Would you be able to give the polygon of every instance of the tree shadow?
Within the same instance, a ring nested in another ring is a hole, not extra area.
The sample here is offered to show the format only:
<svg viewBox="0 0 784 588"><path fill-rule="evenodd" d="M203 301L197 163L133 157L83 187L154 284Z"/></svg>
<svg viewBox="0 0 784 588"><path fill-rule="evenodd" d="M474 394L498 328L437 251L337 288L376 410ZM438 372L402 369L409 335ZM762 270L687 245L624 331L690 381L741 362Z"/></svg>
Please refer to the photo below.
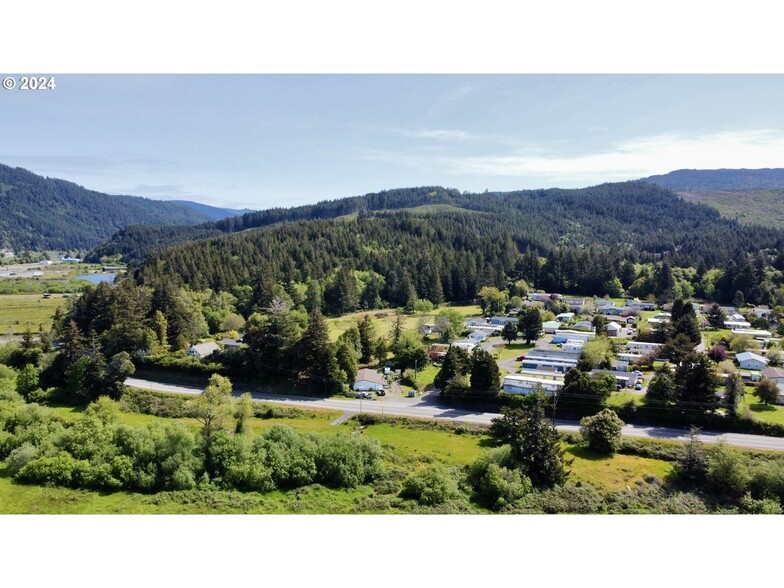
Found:
<svg viewBox="0 0 784 588"><path fill-rule="evenodd" d="M752 404L754 405L749 405L749 409L753 412L774 412L777 410L775 405L756 404Z"/></svg>
<svg viewBox="0 0 784 588"><path fill-rule="evenodd" d="M566 449L565 453L572 455L574 457L590 461L606 461L612 459L612 455L601 453L582 446L574 446Z"/></svg>

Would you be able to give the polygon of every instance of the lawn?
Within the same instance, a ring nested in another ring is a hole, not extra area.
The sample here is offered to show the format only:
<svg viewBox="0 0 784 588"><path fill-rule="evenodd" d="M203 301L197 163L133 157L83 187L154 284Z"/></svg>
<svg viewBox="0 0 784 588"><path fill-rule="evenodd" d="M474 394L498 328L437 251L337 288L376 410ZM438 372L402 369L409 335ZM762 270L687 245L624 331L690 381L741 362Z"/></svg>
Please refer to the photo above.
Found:
<svg viewBox="0 0 784 588"><path fill-rule="evenodd" d="M399 458L406 462L416 460L428 461L435 460L454 465L466 465L477 459L483 450L481 446L483 438L473 435L459 435L445 431L421 429L414 429L382 423L368 426L361 434L378 440Z"/></svg>
<svg viewBox="0 0 784 588"><path fill-rule="evenodd" d="M529 350L534 348L535 344L528 345L521 341L517 341L510 343L506 343L500 351L498 359L503 360L515 359Z"/></svg>
<svg viewBox="0 0 784 588"><path fill-rule="evenodd" d="M396 312L393 308L384 310L364 311L345 315L340 317L328 319L330 338L334 341L344 332L367 314L372 317L377 335L389 335L395 320ZM435 309L432 313L412 314L403 314L403 330L417 329L420 321L428 323L435 322L435 317L441 309ZM465 317L477 315L481 313L480 307L475 305L467 306L453 306L447 307L457 311Z"/></svg>
<svg viewBox="0 0 784 588"><path fill-rule="evenodd" d="M22 334L28 325L35 334L39 329L40 324L46 332L52 328L52 318L56 309L67 305L69 299L63 299L61 294L53 294L51 298L45 299L39 294L11 294L7 295L0 295L0 335L11 334Z"/></svg>
<svg viewBox="0 0 784 588"><path fill-rule="evenodd" d="M762 402L748 390L752 388L747 386L747 391L744 395L744 401L754 418L766 422L780 424L784 424L784 406L776 405L766 405Z"/></svg>
<svg viewBox="0 0 784 588"><path fill-rule="evenodd" d="M674 464L665 461L634 456L617 454L611 457L593 451L578 445L566 445L566 458L574 458L571 468L570 482L580 482L591 485L599 489L622 490L628 487L633 487L638 482L644 482L646 475L652 475L664 481L671 472Z"/></svg>
<svg viewBox="0 0 784 588"><path fill-rule="evenodd" d="M607 406L622 406L626 404L630 401L634 401L638 405L642 404L644 399L642 395L633 393L626 391L616 391L618 392L613 392L607 400Z"/></svg>

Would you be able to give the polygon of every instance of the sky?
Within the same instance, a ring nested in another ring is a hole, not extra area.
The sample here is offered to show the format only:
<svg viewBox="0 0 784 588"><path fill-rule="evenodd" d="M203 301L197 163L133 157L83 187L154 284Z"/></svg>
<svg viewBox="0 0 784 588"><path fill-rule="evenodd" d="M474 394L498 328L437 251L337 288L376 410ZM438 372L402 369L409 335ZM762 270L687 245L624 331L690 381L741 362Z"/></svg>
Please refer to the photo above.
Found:
<svg viewBox="0 0 784 588"><path fill-rule="evenodd" d="M784 75L67 75L57 74L54 91L0 91L0 162L111 194L128 194L160 199L188 199L219 206L256 209L296 205L401 187L437 185L468 191L587 186L607 181L629 180L683 168L778 167L784 166Z"/></svg>

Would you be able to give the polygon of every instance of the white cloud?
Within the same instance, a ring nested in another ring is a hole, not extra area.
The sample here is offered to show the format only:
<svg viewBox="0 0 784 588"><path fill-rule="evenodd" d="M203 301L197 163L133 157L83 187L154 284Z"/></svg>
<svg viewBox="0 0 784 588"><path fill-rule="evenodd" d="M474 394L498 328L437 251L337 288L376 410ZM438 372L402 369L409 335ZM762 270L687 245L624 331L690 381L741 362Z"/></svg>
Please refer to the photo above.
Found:
<svg viewBox="0 0 784 588"><path fill-rule="evenodd" d="M784 132L773 130L755 130L715 133L702 135L666 134L638 138L619 143L598 152L572 155L546 154L525 154L474 156L442 158L442 163L455 172L471 175L494 176L541 177L602 182L615 179L632 179L684 168L705 169L728 168L759 168L784 166Z"/></svg>

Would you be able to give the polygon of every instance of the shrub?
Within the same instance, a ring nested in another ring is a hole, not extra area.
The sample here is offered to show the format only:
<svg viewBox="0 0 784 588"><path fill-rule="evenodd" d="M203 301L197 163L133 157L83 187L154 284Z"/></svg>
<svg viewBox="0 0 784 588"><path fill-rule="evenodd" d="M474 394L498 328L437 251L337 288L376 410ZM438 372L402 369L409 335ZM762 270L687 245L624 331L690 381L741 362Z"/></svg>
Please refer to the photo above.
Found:
<svg viewBox="0 0 784 588"><path fill-rule="evenodd" d="M13 477L28 463L39 456L39 452L32 444L25 442L10 453L5 461L7 468L7 470Z"/></svg>
<svg viewBox="0 0 784 588"><path fill-rule="evenodd" d="M372 479L377 476L381 469L382 450L380 445L376 440L339 434L334 437L316 437L318 446L316 461L319 480L326 485L335 487L352 488Z"/></svg>
<svg viewBox="0 0 784 588"><path fill-rule="evenodd" d="M61 451L54 457L42 457L31 460L20 469L16 477L23 481L48 485L75 487L80 486L82 482L89 478L90 463L85 460L77 460L67 452Z"/></svg>
<svg viewBox="0 0 784 588"><path fill-rule="evenodd" d="M763 499L754 499L747 493L741 498L739 506L742 513L749 514L784 514L784 510L778 500L765 498Z"/></svg>
<svg viewBox="0 0 784 588"><path fill-rule="evenodd" d="M624 422L611 410L605 409L595 415L582 418L580 422L580 432L590 449L603 453L615 454L621 446L621 432Z"/></svg>
<svg viewBox="0 0 784 588"><path fill-rule="evenodd" d="M721 441L708 451L708 463L706 475L706 482L709 488L723 497L733 500L739 499L747 491L751 481L751 475L739 452Z"/></svg>
<svg viewBox="0 0 784 588"><path fill-rule="evenodd" d="M750 486L752 495L756 498L774 498L781 502L784 502L784 460L777 458L777 459L764 462L758 465L752 469Z"/></svg>
<svg viewBox="0 0 784 588"><path fill-rule="evenodd" d="M414 499L422 505L435 505L442 504L460 495L457 482L448 468L440 464L432 464L408 477L403 483L403 489L400 496Z"/></svg>
<svg viewBox="0 0 784 588"><path fill-rule="evenodd" d="M478 501L494 510L499 510L530 492L532 488L530 480L518 471L502 467L494 463L490 463L475 489Z"/></svg>
<svg viewBox="0 0 784 588"><path fill-rule="evenodd" d="M271 470L273 479L277 487L297 487L311 484L316 480L317 472L316 460L317 448L316 444L311 437L299 434L292 428L281 425L275 425L254 440L253 444L254 452L261 453L262 448L266 453L265 463Z"/></svg>

